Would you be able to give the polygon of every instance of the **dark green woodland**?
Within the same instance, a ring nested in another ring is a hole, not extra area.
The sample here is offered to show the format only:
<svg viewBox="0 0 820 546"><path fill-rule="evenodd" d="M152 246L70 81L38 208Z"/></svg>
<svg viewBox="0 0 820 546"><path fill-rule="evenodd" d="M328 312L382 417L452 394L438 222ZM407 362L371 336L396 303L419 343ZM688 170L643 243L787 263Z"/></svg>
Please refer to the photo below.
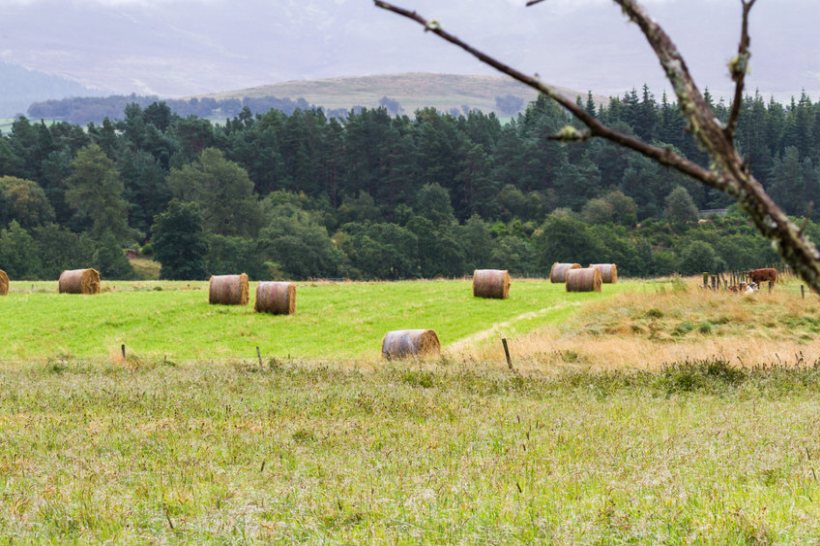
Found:
<svg viewBox="0 0 820 546"><path fill-rule="evenodd" d="M385 108L354 110L341 117L310 108L254 114L248 107L222 123L176 113L164 102L127 106L121 120L82 125L17 118L9 132L0 136L0 266L14 279L54 279L62 269L95 266L107 278L133 278L135 274L122 250L153 257L162 264L161 277L172 279L204 279L207 275L244 271L252 277L394 279L462 276L477 268L505 268L515 275L545 276L552 261L616 262L622 275L647 276L776 265L780 259L729 198L631 152L602 141L562 144L548 139L571 121L557 105L543 97L509 120L475 111L444 113L429 108L397 117ZM774 199L817 240L820 197L820 105L803 96L785 104L757 95L746 98L737 133L739 146L753 171ZM648 141L672 147L703 165L708 160L691 139L677 105L643 87L600 107L589 98L583 107L611 125ZM722 101L712 105L717 117L726 119L728 106Z"/></svg>

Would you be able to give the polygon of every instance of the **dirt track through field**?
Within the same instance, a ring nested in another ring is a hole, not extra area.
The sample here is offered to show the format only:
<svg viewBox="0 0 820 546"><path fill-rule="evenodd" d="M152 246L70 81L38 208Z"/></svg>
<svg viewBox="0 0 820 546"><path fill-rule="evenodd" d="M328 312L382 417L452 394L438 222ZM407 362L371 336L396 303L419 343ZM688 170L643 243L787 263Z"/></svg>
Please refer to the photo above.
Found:
<svg viewBox="0 0 820 546"><path fill-rule="evenodd" d="M570 307L578 307L582 305L582 302L564 302L534 311L521 314L505 321L493 324L490 328L475 333L460 339L444 348L446 352L451 353L460 354L474 347L478 344L491 337L503 334L505 330L523 321L535 319L543 317L553 312Z"/></svg>

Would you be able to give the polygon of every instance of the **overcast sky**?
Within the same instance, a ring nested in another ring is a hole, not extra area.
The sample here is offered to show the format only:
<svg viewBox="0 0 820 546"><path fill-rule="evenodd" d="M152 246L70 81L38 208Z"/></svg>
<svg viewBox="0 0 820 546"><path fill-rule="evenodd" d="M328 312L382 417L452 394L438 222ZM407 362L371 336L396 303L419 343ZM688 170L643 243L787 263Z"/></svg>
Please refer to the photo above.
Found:
<svg viewBox="0 0 820 546"><path fill-rule="evenodd" d="M116 92L181 96L234 89L298 79L404 72L490 73L477 62L408 21L374 8L370 0L0 0L0 60L70 77L86 85ZM646 82L658 91L664 77L635 26L629 24L611 0L547 0L535 7L524 8L524 0L395 0L441 22L444 27L501 58L558 85L610 95ZM820 0L759 0L752 16L752 69L749 86L782 97L805 90L820 99ZM675 38L698 80L719 94L729 94L726 62L736 51L741 0L645 0L650 11Z"/></svg>

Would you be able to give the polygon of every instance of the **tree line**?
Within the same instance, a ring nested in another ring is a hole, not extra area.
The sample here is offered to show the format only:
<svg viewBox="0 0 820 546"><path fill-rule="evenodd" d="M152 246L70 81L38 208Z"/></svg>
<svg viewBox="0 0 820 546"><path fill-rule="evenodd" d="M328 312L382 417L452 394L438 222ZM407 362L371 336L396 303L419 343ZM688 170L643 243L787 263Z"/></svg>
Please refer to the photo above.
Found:
<svg viewBox="0 0 820 546"><path fill-rule="evenodd" d="M31 104L27 112L30 118L55 120L78 124L91 123L100 123L107 118L111 120L119 120L123 118L126 107L135 104L143 108L161 100L155 96L115 95L104 97L75 97L42 101ZM307 109L314 107L303 98L294 99L265 96L255 97L215 99L210 97L183 99L165 99L164 103L176 114L182 116L194 116L206 118L226 118L238 116L245 107L254 112L264 112L273 109L289 114L298 109ZM337 114L345 114L343 110Z"/></svg>
<svg viewBox="0 0 820 546"><path fill-rule="evenodd" d="M16 278L54 278L60 269L95 264L107 278L134 276L123 247L155 256L162 265L162 277L192 279L241 270L256 278L336 277L390 279L464 275L477 267L506 267L516 274L543 275L553 261L616 262L623 274L645 276L722 269L743 269L778 262L777 255L733 207L727 197L633 153L601 141L567 145L548 139L571 121L551 100L541 97L508 122L474 110L457 115L424 108L413 115L391 115L386 108L358 109L339 119L315 108L253 114L247 106L223 124L175 113L166 102L127 105L122 119L87 124L33 122L22 116L0 140L0 266ZM816 235L819 213L811 205L820 195L820 105L804 96L785 104L756 95L746 98L736 134L752 170L789 214L806 217L805 229ZM707 160L686 131L676 105L643 87L600 107L589 97L580 103L590 113L645 140L668 146L701 163ZM729 115L724 102L711 104L718 118ZM698 210L717 209L715 215L700 219Z"/></svg>

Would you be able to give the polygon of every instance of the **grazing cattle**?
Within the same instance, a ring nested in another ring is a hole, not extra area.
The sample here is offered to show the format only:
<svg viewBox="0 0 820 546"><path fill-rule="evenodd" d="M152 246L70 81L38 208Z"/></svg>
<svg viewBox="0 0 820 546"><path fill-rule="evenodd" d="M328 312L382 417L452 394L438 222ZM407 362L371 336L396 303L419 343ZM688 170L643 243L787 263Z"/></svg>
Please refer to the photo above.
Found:
<svg viewBox="0 0 820 546"><path fill-rule="evenodd" d="M766 281L776 282L777 278L777 270L773 268L761 268L749 271L748 275L751 281L759 284Z"/></svg>

